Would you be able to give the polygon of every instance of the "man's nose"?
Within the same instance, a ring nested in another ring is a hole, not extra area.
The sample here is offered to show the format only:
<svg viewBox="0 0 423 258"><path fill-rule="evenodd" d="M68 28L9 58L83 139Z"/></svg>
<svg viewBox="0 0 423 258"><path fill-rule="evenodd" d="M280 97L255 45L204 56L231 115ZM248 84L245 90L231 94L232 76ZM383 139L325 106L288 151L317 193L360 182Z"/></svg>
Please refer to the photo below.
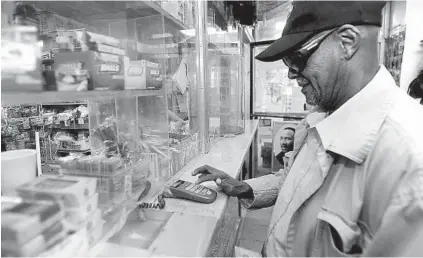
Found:
<svg viewBox="0 0 423 258"><path fill-rule="evenodd" d="M291 68L289 68L288 74L288 78L292 80L298 78L298 73L295 69Z"/></svg>

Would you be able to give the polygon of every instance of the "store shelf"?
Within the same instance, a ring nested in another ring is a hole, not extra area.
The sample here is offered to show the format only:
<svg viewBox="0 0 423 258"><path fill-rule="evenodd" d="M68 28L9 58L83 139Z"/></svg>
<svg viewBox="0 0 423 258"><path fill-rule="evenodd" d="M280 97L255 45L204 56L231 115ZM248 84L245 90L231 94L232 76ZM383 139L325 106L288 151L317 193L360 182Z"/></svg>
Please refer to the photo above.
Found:
<svg viewBox="0 0 423 258"><path fill-rule="evenodd" d="M1 105L4 106L10 105L29 104L36 104L55 101L56 102L62 102L78 100L101 100L119 98L126 98L142 96L157 96L164 95L164 90L125 90L121 91L95 91L73 92L54 92L52 91L35 93L19 92L1 92Z"/></svg>
<svg viewBox="0 0 423 258"><path fill-rule="evenodd" d="M76 21L95 27L94 23L106 20L121 19L133 19L161 14L169 21L180 29L189 29L186 25L171 15L159 5L151 1L71 1L73 2L65 1L29 1L24 3L30 4L37 8L55 13L64 17L70 18Z"/></svg>
<svg viewBox="0 0 423 258"><path fill-rule="evenodd" d="M42 103L42 106L66 106L79 105L77 106L82 105L87 105L87 103L85 102L70 102L66 103L62 102L52 102L50 103Z"/></svg>
<svg viewBox="0 0 423 258"><path fill-rule="evenodd" d="M156 11L157 13L161 14L170 21L174 24L178 26L180 30L186 30L190 28L182 22L171 15L165 10L160 6L152 1L146 1L142 3L148 6L152 9ZM134 2L137 3L139 2Z"/></svg>
<svg viewBox="0 0 423 258"><path fill-rule="evenodd" d="M57 152L66 153L74 152L83 153L87 153L91 151L92 150L87 149L89 150L72 150L62 149L58 149Z"/></svg>

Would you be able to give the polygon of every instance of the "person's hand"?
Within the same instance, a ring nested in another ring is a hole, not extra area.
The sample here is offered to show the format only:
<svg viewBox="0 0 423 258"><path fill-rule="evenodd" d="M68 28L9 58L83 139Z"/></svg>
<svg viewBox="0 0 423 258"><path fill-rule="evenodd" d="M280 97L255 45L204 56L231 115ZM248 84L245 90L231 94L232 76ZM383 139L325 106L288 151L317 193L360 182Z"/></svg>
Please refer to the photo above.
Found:
<svg viewBox="0 0 423 258"><path fill-rule="evenodd" d="M207 181L213 181L229 196L234 196L238 197L252 194L252 190L250 186L246 183L235 179L224 172L208 165L205 165L198 168L193 171L192 175L195 176L199 174L199 177L195 184L200 184Z"/></svg>

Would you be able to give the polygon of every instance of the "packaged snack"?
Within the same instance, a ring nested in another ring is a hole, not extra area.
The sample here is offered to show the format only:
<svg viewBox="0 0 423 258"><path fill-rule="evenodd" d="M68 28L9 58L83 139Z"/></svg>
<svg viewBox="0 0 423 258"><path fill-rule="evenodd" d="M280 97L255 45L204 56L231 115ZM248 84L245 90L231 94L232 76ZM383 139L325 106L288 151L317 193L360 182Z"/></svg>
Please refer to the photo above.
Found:
<svg viewBox="0 0 423 258"><path fill-rule="evenodd" d="M117 62L105 61L103 60L111 60L110 56L106 56L94 51L89 51L87 52L69 52L57 53L55 59L55 70L57 90L60 91L72 91L95 90L124 90L124 56L116 56L118 60Z"/></svg>
<svg viewBox="0 0 423 258"><path fill-rule="evenodd" d="M18 187L16 190L19 196L23 198L38 200L54 200L62 204L64 208L79 207L85 203L96 192L96 188L97 182L96 178L85 177L65 176L43 175L30 182Z"/></svg>
<svg viewBox="0 0 423 258"><path fill-rule="evenodd" d="M161 71L160 64L143 60L135 61L131 61L127 60L125 66L125 89L161 89L163 86L163 78L159 75L161 75Z"/></svg>
<svg viewBox="0 0 423 258"><path fill-rule="evenodd" d="M33 202L25 201L2 211L2 243L6 241L11 243L22 244L28 241L63 218L63 213L59 205L59 204L51 202Z"/></svg>

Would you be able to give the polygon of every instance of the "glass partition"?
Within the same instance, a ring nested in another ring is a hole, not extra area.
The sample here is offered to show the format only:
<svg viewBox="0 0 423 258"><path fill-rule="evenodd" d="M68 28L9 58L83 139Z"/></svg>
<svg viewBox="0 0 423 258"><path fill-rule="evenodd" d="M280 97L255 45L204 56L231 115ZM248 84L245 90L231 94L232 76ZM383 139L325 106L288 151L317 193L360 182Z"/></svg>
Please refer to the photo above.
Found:
<svg viewBox="0 0 423 258"><path fill-rule="evenodd" d="M209 41L208 50L208 63L209 87L210 127L210 137L215 139L220 136L240 134L244 132L244 112L243 108L244 88L242 75L243 71L240 49L242 44L241 27L235 27L226 24L218 26L215 16L219 13L213 8L209 8L208 13L208 26L207 33Z"/></svg>
<svg viewBox="0 0 423 258"><path fill-rule="evenodd" d="M305 98L295 80L288 79L288 67L286 67L282 61L270 62L262 62L254 59L253 73L254 83L254 93L253 114L277 114L281 115L298 114L305 114ZM255 46L253 50L254 57L255 56L265 49L268 45L262 45L260 46Z"/></svg>

